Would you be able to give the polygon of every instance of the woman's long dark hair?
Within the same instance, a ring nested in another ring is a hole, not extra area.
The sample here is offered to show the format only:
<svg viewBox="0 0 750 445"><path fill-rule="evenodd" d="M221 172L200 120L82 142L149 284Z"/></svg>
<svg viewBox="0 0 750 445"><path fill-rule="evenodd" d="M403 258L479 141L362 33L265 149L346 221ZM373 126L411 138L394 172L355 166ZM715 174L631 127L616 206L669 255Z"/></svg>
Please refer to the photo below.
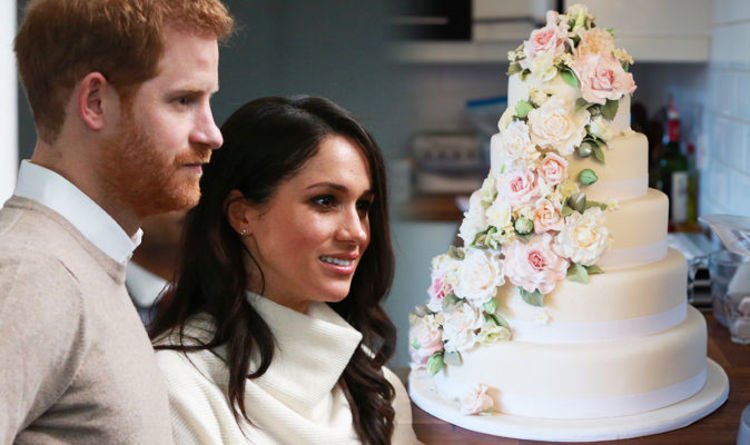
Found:
<svg viewBox="0 0 750 445"><path fill-rule="evenodd" d="M382 374L382 367L394 352L396 332L394 326L380 305L393 281L394 261L389 231L384 160L377 145L369 133L346 111L326 99L303 96L291 98L271 97L251 101L232 114L222 127L224 143L206 167L200 183L202 195L198 204L186 217L180 266L170 289L162 300L150 329L152 339L170 333L178 335L179 343L157 345L155 349L171 349L186 352L226 345L229 374L228 391L229 401L237 421L241 415L250 422L244 402L246 378L257 378L265 373L273 359L274 341L268 325L246 300L248 279L243 257L252 259L226 218L227 197L232 190L238 190L254 204L267 202L281 182L290 178L318 151L320 142L328 135L342 135L355 142L367 159L375 199L369 213L371 238L353 278L349 295L340 302L328 304L363 335L362 347L357 349L339 380L350 405L356 431L363 442L374 444L389 444L394 427L393 388ZM209 313L217 326L213 338L208 343L182 342L187 338L184 329L187 319L198 313ZM260 366L250 372L250 357L257 354L260 359Z"/></svg>

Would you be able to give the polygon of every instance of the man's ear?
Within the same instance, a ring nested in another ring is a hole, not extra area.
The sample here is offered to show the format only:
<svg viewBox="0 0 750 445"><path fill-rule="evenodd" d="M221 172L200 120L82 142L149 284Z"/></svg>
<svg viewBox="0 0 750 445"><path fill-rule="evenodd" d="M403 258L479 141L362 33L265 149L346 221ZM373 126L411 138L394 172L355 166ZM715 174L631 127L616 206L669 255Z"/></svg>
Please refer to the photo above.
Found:
<svg viewBox="0 0 750 445"><path fill-rule="evenodd" d="M101 73L97 72L91 72L84 77L79 83L77 91L77 107L78 113L85 125L94 130L101 130L106 125L105 113L114 107L110 102L114 100L119 103L119 97L113 87Z"/></svg>
<svg viewBox="0 0 750 445"><path fill-rule="evenodd" d="M256 218L257 212L255 208L244 196L239 190L232 190L227 197L225 201L226 215L230 225L240 236L247 236L252 234L253 226L253 222Z"/></svg>

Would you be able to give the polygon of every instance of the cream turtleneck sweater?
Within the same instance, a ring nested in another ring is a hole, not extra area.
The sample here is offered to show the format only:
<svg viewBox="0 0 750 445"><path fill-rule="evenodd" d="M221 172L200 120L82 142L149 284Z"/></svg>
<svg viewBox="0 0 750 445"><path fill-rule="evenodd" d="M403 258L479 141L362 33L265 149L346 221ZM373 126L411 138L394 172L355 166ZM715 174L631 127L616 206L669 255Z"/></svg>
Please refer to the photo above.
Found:
<svg viewBox="0 0 750 445"><path fill-rule="evenodd" d="M273 360L267 372L258 379L247 379L244 403L252 424L241 418L237 423L227 401L228 370L221 357L225 355L223 348L187 353L165 350L157 351L157 362L165 376L168 388L175 444L319 444L323 445L359 443L353 424L349 405L337 381L361 341L361 335L325 303L312 303L307 314L299 313L260 296L249 293L248 300L268 324L276 342ZM410 402L403 385L391 371L383 367L383 373L396 390L394 444L419 444L412 430ZM186 335L209 340L214 327L208 315L195 317L187 324ZM175 342L175 338L166 338L158 343ZM251 360L251 369L256 369L257 361Z"/></svg>

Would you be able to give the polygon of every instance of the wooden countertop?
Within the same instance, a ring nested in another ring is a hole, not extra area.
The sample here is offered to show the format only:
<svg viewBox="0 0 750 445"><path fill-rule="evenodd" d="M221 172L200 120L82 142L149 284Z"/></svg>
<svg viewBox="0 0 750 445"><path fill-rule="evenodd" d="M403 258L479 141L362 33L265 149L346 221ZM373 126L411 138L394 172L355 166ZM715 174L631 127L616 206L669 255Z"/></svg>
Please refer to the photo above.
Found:
<svg viewBox="0 0 750 445"><path fill-rule="evenodd" d="M620 445L706 445L735 444L741 414L745 406L750 404L750 345L739 345L731 342L727 328L720 325L713 315L705 313L708 329L708 356L725 369L731 385L727 402L710 415L686 427L670 432L631 439L607 442L595 442L599 444L610 443ZM488 444L511 445L527 445L548 443L536 441L511 439L482 434L460 428L433 417L412 403L413 427L419 439L427 445L481 445Z"/></svg>
<svg viewBox="0 0 750 445"><path fill-rule="evenodd" d="M463 214L456 205L456 199L459 195L468 197L468 194L461 195L451 194L418 194L413 196L405 202L397 205L395 209L395 216L402 220L419 221L452 221L459 223L463 218Z"/></svg>

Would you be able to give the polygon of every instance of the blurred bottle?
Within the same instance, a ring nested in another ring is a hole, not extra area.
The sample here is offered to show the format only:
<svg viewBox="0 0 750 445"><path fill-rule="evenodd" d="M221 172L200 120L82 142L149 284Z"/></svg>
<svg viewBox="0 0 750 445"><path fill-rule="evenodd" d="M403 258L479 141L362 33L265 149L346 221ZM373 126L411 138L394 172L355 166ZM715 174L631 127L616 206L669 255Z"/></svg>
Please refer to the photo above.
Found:
<svg viewBox="0 0 750 445"><path fill-rule="evenodd" d="M667 132L668 140L662 157L660 161L660 173L662 186L669 199L669 227L670 231L674 230L675 226L686 223L688 219L688 191L689 187L688 160L682 150L680 140L680 118L679 113L674 103L674 98L671 98L669 107L667 111Z"/></svg>

